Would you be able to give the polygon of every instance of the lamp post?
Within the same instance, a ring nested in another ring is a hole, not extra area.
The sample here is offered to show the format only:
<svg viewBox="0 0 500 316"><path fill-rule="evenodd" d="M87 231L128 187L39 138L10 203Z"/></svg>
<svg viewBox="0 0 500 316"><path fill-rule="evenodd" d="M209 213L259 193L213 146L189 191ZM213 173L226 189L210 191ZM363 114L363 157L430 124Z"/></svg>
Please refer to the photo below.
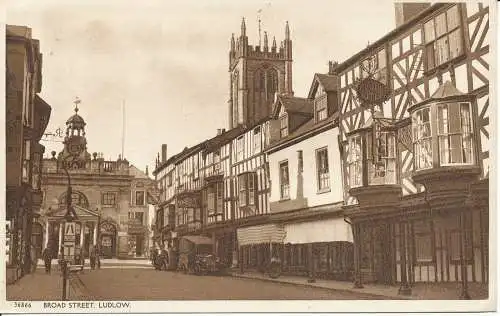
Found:
<svg viewBox="0 0 500 316"><path fill-rule="evenodd" d="M72 206L72 193L71 178L66 166L62 163L62 167L67 177L68 183L66 197L66 213L64 217L65 223L64 228L66 225L66 223L70 223L77 218L76 214ZM61 264L62 264L61 270L62 270L63 281L62 298L63 302L67 300L67 282L69 270L68 268L69 260L65 257L63 252L63 256ZM64 232L66 234L66 228ZM63 241L64 243L64 238Z"/></svg>

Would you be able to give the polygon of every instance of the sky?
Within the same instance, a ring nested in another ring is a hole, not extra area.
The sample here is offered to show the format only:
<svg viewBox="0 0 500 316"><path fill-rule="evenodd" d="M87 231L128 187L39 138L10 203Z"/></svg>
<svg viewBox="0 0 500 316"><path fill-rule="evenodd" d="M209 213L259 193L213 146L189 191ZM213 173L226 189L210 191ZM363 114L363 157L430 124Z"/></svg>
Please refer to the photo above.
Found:
<svg viewBox="0 0 500 316"><path fill-rule="evenodd" d="M289 21L293 46L293 88L296 96L306 96L315 73L327 73L329 60L342 62L396 27L392 1L383 0L343 1L320 0L310 1L288 0L277 1L191 0L175 1L153 0L132 1L118 0L74 0L70 1L40 0L17 0L10 2L7 11L7 24L31 26L33 38L39 39L43 60L41 97L53 107L47 133L65 128L65 122L74 112L74 97L81 99L79 114L85 119L88 151L103 153L105 159L116 160L122 151L122 135L124 134L124 156L142 171L148 165L150 173L154 168L154 161L163 144L168 144L168 157L215 135L218 128L227 128L229 88L228 60L231 32L239 37L241 20L245 16L250 46L258 43L258 11L261 10L261 29L279 42L284 39L285 22ZM59 152L63 145L52 137L44 142L47 157L54 150Z"/></svg>

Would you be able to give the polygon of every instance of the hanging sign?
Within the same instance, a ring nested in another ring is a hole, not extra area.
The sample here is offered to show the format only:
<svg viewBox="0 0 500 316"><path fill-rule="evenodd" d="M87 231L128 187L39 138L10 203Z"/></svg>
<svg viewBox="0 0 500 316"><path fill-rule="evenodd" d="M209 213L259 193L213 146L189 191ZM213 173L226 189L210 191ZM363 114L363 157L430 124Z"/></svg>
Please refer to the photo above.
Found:
<svg viewBox="0 0 500 316"><path fill-rule="evenodd" d="M391 90L387 86L381 82L369 77L364 79L357 85L356 90L358 98L367 106L375 105L376 104L380 104L384 102L389 98L391 94Z"/></svg>

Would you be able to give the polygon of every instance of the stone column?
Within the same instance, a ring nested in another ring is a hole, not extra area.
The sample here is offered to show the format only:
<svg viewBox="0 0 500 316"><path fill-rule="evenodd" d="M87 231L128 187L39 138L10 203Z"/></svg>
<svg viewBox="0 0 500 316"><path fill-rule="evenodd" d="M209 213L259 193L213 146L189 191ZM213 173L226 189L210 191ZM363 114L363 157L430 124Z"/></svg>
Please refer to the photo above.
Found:
<svg viewBox="0 0 500 316"><path fill-rule="evenodd" d="M97 243L97 225L94 221L94 226L93 241L93 245L96 245Z"/></svg>
<svg viewBox="0 0 500 316"><path fill-rule="evenodd" d="M81 222L81 229L80 240L81 254L84 259L85 256L85 243L84 245L85 239L85 234L86 222Z"/></svg>

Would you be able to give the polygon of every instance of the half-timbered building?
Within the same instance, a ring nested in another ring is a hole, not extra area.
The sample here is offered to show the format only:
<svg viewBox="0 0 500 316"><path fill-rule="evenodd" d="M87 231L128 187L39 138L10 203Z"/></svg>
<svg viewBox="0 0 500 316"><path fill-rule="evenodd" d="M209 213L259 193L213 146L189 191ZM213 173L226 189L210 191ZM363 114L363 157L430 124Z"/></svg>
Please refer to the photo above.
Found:
<svg viewBox="0 0 500 316"><path fill-rule="evenodd" d="M412 284L419 282L462 282L462 296L467 297L467 282L487 284L488 278L489 82L489 9L486 3L438 3L428 7L419 14L331 70L339 77L340 139L342 151L344 194L347 214L353 225L355 253L356 286L362 286L362 282L401 283L402 294L409 292Z"/></svg>

